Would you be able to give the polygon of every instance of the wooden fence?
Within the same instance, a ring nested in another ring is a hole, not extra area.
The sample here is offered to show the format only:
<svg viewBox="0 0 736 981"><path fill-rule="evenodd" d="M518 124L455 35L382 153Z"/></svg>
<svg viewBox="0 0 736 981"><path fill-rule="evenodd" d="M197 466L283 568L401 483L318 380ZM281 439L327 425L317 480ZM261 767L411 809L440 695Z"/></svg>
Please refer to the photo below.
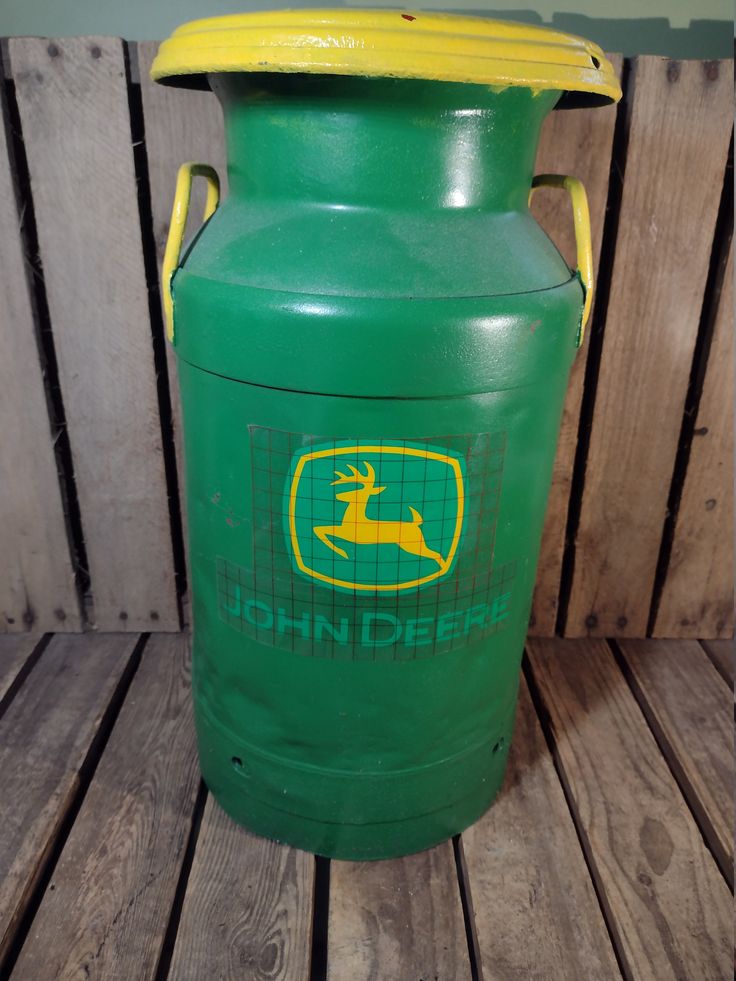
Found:
<svg viewBox="0 0 736 981"><path fill-rule="evenodd" d="M18 39L5 43L2 64L4 126L0 128L0 420L0 630L179 630L186 580L182 524L178 395L174 363L163 342L158 277L177 165L200 157L225 172L221 114L214 96L160 88L147 78L156 43L129 44L113 38ZM625 93L619 108L552 113L543 134L537 170L575 173L587 184L595 235L598 287L591 331L573 371L556 462L533 610L532 632L541 635L726 637L732 634L732 289L731 62L679 62L643 57L617 63ZM568 204L547 191L535 200L536 214L571 263L575 253Z"/></svg>

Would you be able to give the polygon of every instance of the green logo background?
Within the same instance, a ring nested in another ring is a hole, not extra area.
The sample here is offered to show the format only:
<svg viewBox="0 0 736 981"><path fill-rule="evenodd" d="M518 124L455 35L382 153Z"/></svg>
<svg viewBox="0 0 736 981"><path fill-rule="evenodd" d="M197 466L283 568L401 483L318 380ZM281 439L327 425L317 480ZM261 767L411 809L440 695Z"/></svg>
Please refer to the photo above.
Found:
<svg viewBox="0 0 736 981"><path fill-rule="evenodd" d="M416 584L400 590L405 593L450 575L461 542L462 526L458 530L458 498L465 488L465 464L463 458L442 447L395 440L362 440L362 446L378 447L370 451L357 449L354 441L334 441L314 445L294 456L284 491L285 532L296 570L309 578L316 578L298 566L298 555L309 570L339 583L355 583L362 587ZM365 505L366 519L372 522L412 522L412 507L423 517L419 532L428 550L436 552L445 560L453 553L450 564L440 563L428 555L416 556L392 541L377 543L357 543L350 540L350 527L341 534L340 527L350 503L336 499L338 494L355 491L360 486L356 481L331 485L337 478L336 470L349 475L351 466L365 475L369 463L375 472L375 486L385 488L382 492L369 497ZM336 546L349 554L346 559L328 547L313 531L319 526L336 528L329 536ZM456 469L449 462L429 457L427 453L451 457L460 473L460 488ZM319 579L328 588L351 589ZM419 451L422 455L406 453L406 449ZM293 528L290 519L290 507L293 514ZM322 452L330 455L311 457Z"/></svg>

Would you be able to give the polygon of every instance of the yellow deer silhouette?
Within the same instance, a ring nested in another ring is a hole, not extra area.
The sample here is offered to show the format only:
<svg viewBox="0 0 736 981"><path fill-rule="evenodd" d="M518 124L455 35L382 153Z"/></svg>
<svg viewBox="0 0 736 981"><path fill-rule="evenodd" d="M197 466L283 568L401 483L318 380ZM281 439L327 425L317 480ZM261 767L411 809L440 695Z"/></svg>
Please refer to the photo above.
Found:
<svg viewBox="0 0 736 981"><path fill-rule="evenodd" d="M340 525L314 527L313 531L317 538L335 552L345 558L350 557L343 548L334 544L330 539L335 538L358 544L395 544L402 550L414 555L434 560L444 572L446 563L442 555L426 546L421 528L423 521L422 515L409 505L412 521L393 521L369 519L366 515L366 505L371 496L381 494L386 486L375 487L375 472L371 464L364 461L366 471L365 475L351 465L347 465L353 476L335 470L338 480L332 481L331 486L347 483L359 485L353 490L335 494L336 500L348 503Z"/></svg>

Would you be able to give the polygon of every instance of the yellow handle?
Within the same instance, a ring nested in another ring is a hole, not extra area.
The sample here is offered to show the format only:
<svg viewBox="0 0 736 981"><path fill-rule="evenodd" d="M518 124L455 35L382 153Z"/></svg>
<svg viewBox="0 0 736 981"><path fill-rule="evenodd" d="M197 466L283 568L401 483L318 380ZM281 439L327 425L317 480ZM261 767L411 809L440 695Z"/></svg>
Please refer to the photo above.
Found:
<svg viewBox="0 0 736 981"><path fill-rule="evenodd" d="M188 162L181 165L178 171L172 212L168 236L162 266L162 282L166 337L172 343L174 339L174 313L171 280L178 266L190 202L192 182L195 176L203 176L207 182L207 194L203 220L206 221L218 207L220 190L219 179L215 170L208 165L192 162Z"/></svg>
<svg viewBox="0 0 736 981"><path fill-rule="evenodd" d="M544 174L533 177L530 199L536 189L542 186L563 188L571 195L576 242L578 272L584 288L584 300L577 346L582 346L586 327L591 312L594 286L593 256L590 218L586 192L581 181L575 177L560 175Z"/></svg>

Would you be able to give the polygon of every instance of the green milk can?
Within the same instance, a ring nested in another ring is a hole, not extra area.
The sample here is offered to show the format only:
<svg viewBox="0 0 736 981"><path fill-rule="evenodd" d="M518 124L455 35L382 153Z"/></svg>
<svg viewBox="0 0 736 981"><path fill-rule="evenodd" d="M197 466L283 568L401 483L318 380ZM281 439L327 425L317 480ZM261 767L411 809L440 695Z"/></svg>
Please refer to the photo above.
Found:
<svg viewBox="0 0 736 981"><path fill-rule="evenodd" d="M323 855L358 860L394 857L427 848L466 828L489 807L501 784L511 733L545 508L569 369L580 343L593 292L590 232L584 190L571 176L532 177L540 126L552 108L601 105L621 98L615 74L599 48L585 40L539 28L478 18L388 10L301 10L227 16L185 24L161 45L151 76L165 84L214 90L223 105L227 141L229 195L218 204L218 177L206 164L185 164L180 171L162 280L168 336L177 350L182 403L193 622L193 693L201 767L207 785L226 812L252 831ZM528 211L532 185L550 184L570 191L578 243L578 270L572 271ZM210 184L204 225L183 253L181 247L192 179L199 174Z"/></svg>

